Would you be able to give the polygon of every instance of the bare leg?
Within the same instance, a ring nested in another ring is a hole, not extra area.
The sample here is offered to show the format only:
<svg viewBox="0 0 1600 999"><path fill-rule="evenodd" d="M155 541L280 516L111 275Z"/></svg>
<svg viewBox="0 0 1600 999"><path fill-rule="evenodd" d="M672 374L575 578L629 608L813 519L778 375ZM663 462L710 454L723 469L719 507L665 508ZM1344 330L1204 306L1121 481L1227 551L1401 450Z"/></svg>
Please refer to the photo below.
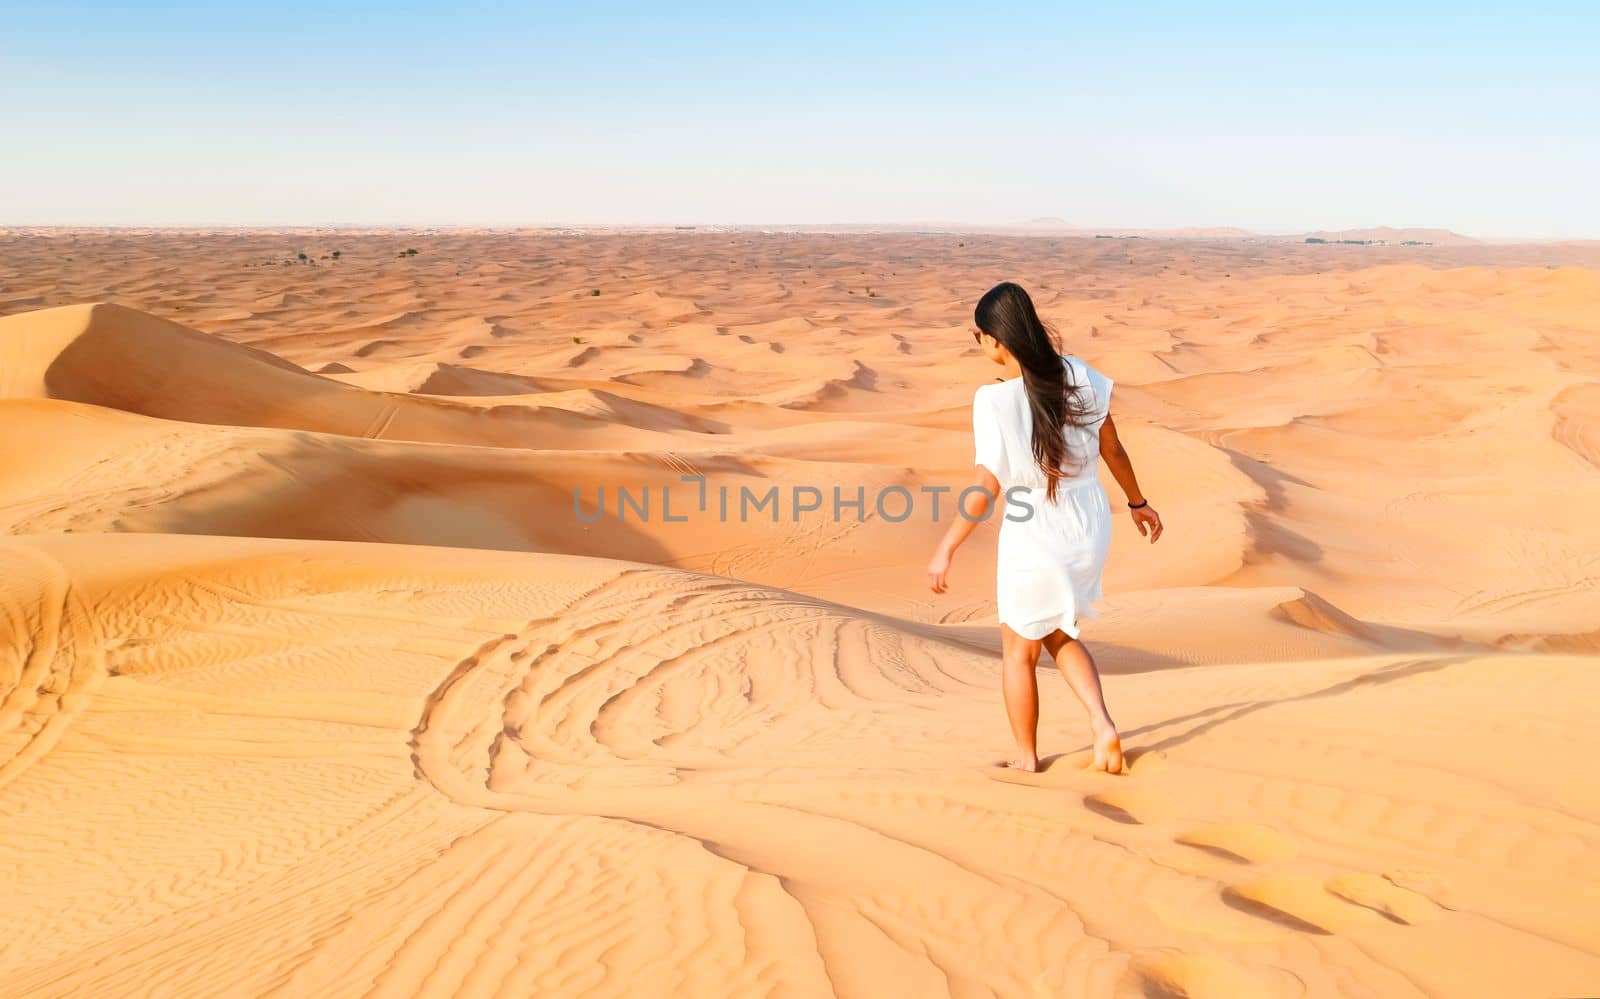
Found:
<svg viewBox="0 0 1600 999"><path fill-rule="evenodd" d="M1057 630L1043 639L1042 644L1051 654L1063 676L1086 710L1094 733L1094 768L1118 774L1123 768L1123 757L1119 734L1106 707L1098 671L1092 656L1082 643Z"/></svg>
<svg viewBox="0 0 1600 999"><path fill-rule="evenodd" d="M1002 624L1003 692L1008 717L1020 755L1009 765L1033 773L1039 769L1037 751L1038 694L1035 670L1042 642L1023 638Z"/></svg>

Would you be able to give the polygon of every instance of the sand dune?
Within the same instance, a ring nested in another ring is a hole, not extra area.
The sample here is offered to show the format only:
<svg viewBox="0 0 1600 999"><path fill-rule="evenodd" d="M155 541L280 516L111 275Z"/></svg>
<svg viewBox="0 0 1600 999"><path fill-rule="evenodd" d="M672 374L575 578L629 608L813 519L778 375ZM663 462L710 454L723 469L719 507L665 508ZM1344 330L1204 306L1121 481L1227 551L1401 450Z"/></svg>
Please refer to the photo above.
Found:
<svg viewBox="0 0 1600 999"><path fill-rule="evenodd" d="M4 396L15 398L56 398L186 422L304 429L348 436L511 446L587 432L606 444L649 438L655 431L606 419L595 422L570 409L551 409L529 404L471 407L440 400L361 390L312 374L267 353L207 336L181 326L114 305L95 305L42 311L0 319L0 364L5 369Z"/></svg>
<svg viewBox="0 0 1600 999"><path fill-rule="evenodd" d="M821 441L812 430L750 432L706 445L656 451L521 450L368 440L301 431L199 427L49 400L0 401L0 418L9 428L0 456L12 471L0 484L0 524L13 533L114 530L392 542L596 555L659 562L824 595L844 593L880 609L926 616L925 582L903 566L906 546L930 547L953 515L950 496L966 482L960 467L918 469L885 460L881 426L841 424ZM1170 516L1195 522L1182 561L1130 567L1113 577L1138 587L1208 582L1237 571L1249 561L1248 507L1264 502L1265 493L1220 453L1179 434L1151 427L1133 429L1125 436L1166 470L1151 480L1185 481L1198 495L1170 503ZM920 497L923 489L948 488L940 523L929 518L897 523L878 516L871 497L895 486ZM865 505L832 521L828 483L851 483ZM820 512L798 520L793 498L797 489L817 489ZM992 547L974 546L970 574L993 576ZM949 431L910 431L936 450L962 434ZM699 509L700 488L684 476L707 477L707 510ZM1129 547L1137 536L1129 524L1118 524Z"/></svg>
<svg viewBox="0 0 1600 999"><path fill-rule="evenodd" d="M1317 238L1333 241L1350 240L1395 243L1410 241L1442 246L1461 246L1477 244L1478 240L1446 229L1430 228L1380 226L1371 228L1308 232L1291 238Z"/></svg>
<svg viewBox="0 0 1600 999"><path fill-rule="evenodd" d="M642 979L671 992L905 994L952 991L1240 994L1318 993L1575 994L1599 972L1600 899L1571 890L1592 868L1594 801L1569 797L1597 748L1580 703L1550 690L1593 682L1595 657L1369 653L1295 662L1156 669L1107 679L1140 746L1130 778L1097 777L1072 765L1086 738L1064 709L1048 713L1045 737L1069 755L1022 784L987 779L981 761L1002 755L1006 736L993 721L993 656L931 629L735 581L607 560L236 539L85 535L24 537L5 544L8 661L23 667L6 689L3 793L8 829L50 827L50 837L0 837L13 929L3 959L12 994L116 993L158 978L167 993L635 993ZM1503 722L1490 741L1474 712L1489 702ZM68 903L87 895L119 901L98 913Z"/></svg>
<svg viewBox="0 0 1600 999"><path fill-rule="evenodd" d="M1221 239L1171 242L964 235L408 233L302 230L211 234L15 232L0 241L0 882L0 981L7 996L164 995L1578 995L1600 984L1600 800L1592 793L1600 540L1598 250L1581 247L1324 247ZM1133 761L1121 778L1083 770L1089 736L1068 693L1047 679L1041 738L1052 764L1039 776L997 769L1010 743L998 696L991 525L959 557L949 595L929 595L920 568L943 522L794 510L797 490L924 491L969 481L971 392L990 378L966 331L971 300L999 275L1025 282L1073 351L1116 378L1116 419L1168 534L1153 548L1119 517L1101 614L1085 628ZM726 519L685 478L781 498L774 511ZM618 513L625 487L649 512Z"/></svg>

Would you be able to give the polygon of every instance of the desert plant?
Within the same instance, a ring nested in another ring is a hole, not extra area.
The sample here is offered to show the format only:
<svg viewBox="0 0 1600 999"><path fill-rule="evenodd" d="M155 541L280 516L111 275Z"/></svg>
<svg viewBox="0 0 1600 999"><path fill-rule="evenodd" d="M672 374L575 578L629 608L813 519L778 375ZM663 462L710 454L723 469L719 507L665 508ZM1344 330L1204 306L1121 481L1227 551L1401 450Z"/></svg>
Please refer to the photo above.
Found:
<svg viewBox="0 0 1600 999"><path fill-rule="evenodd" d="M301 252L297 254L297 258L299 261L304 262L308 260L307 253Z"/></svg>
<svg viewBox="0 0 1600 999"><path fill-rule="evenodd" d="M331 258L336 260L341 258L342 254L340 250L335 250L330 253Z"/></svg>
<svg viewBox="0 0 1600 999"><path fill-rule="evenodd" d="M597 288L592 290L591 295L593 297L599 297L601 294L601 290Z"/></svg>

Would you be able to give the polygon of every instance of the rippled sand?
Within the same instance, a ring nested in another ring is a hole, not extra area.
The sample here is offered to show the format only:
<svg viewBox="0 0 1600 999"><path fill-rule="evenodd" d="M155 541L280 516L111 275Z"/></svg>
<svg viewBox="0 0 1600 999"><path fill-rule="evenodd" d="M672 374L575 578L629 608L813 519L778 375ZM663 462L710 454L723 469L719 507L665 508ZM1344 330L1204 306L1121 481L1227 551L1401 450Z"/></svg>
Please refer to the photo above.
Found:
<svg viewBox="0 0 1600 999"><path fill-rule="evenodd" d="M7 995L687 994L1004 995L1589 994L1600 988L1600 801L1592 776L1600 679L1600 250L1590 246L1345 247L1253 242L742 233L12 232L0 241L0 734L0 977ZM995 375L966 334L972 301L1005 277L1028 285L1066 347L1118 379L1112 409L1167 534L1155 547L1119 520L1101 617L1085 630L1134 763L1122 778L1083 771L1089 733L1063 684L1045 677L1042 775L1005 773L989 528L959 554L949 595L928 594L920 568L941 530L925 505L900 524L873 511L871 496L968 481L972 390ZM727 522L696 504L695 474L715 489L779 490L780 513ZM792 510L797 488L866 494L867 517ZM649 517L615 512L617 488L652 497Z"/></svg>

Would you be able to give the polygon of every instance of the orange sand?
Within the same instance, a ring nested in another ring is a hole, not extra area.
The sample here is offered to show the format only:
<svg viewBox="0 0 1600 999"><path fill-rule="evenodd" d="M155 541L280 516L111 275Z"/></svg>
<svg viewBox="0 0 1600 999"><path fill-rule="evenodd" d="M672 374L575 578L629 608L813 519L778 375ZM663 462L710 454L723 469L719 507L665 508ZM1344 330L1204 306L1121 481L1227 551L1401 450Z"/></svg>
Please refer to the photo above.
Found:
<svg viewBox="0 0 1600 999"><path fill-rule="evenodd" d="M1600 681L1600 251L1592 247L1346 247L1254 242L744 233L12 232L0 241L0 744L0 993L46 995L1573 995L1600 990L1600 726L1592 716ZM994 375L965 331L975 297L1002 277L1023 282L1073 351L1118 379L1113 412L1167 535L1154 547L1119 520L1101 617L1086 629L1133 764L1121 778L1083 771L1089 733L1064 684L1045 676L1041 775L997 771L1010 743L998 691L990 528L959 554L948 595L929 594L921 569L944 523L816 513L727 524L694 512L686 473L749 489L962 485L969 480L971 391ZM677 522L576 518L571 495L671 487Z"/></svg>

